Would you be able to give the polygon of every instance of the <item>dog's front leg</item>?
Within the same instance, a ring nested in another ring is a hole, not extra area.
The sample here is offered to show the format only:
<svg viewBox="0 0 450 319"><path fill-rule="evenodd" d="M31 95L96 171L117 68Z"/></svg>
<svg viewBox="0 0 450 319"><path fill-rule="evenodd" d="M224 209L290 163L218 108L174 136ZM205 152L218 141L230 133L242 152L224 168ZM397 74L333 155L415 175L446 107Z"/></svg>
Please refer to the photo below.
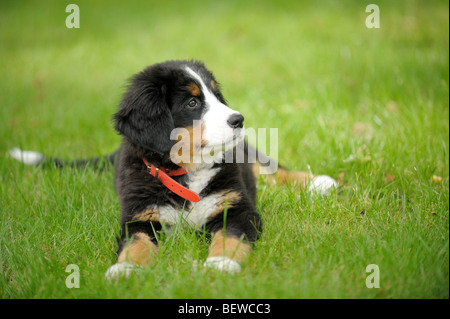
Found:
<svg viewBox="0 0 450 319"><path fill-rule="evenodd" d="M241 268L240 264L248 257L251 251L251 245L244 240L244 236L238 237L232 235L228 235L222 230L215 232L209 249L209 254L203 266L215 268L219 270L234 273L240 272Z"/></svg>
<svg viewBox="0 0 450 319"><path fill-rule="evenodd" d="M158 247L155 243L151 241L149 236L143 232L139 232L134 234L128 242L121 251L118 257L118 263L124 263L126 262L143 267L147 267L153 264L156 256L158 252Z"/></svg>
<svg viewBox="0 0 450 319"><path fill-rule="evenodd" d="M118 262L109 268L106 273L106 278L111 279L122 277L128 278L134 271L153 265L158 253L158 249L153 231L154 227L151 227L150 223L138 222L129 223L126 231L122 230L122 237L119 244L118 257Z"/></svg>

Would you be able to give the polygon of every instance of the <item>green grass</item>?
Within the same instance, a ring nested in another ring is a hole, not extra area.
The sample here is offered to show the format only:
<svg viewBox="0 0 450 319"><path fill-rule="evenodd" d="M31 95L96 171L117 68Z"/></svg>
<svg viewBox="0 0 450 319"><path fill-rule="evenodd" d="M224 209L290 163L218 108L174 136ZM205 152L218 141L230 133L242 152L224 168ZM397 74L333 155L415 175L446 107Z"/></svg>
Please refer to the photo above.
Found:
<svg viewBox="0 0 450 319"><path fill-rule="evenodd" d="M0 6L0 298L449 298L449 18L447 1L379 1L381 29L366 29L365 3L358 1L233 1L221 2L178 1L106 2L78 1L81 13L81 29L66 29L64 1L1 1ZM209 239L190 230L179 230L171 237L161 238L161 251L156 266L127 281L114 284L103 280L104 272L115 261L116 237L119 227L119 204L113 189L113 171L42 170L23 166L7 157L7 151L15 146L69 159L110 153L118 147L121 138L112 130L112 117L129 76L149 65L166 59L202 59L220 81L229 104L244 113L247 127L278 128L280 161L291 168L333 176L343 183L339 190L324 199L313 199L295 187L271 187L259 182L258 205L266 229L241 274L231 276L203 270L193 271L193 261L206 259ZM68 289L65 284L68 264L78 264L80 271L80 288ZM368 289L365 284L368 264L380 266L380 288Z"/></svg>

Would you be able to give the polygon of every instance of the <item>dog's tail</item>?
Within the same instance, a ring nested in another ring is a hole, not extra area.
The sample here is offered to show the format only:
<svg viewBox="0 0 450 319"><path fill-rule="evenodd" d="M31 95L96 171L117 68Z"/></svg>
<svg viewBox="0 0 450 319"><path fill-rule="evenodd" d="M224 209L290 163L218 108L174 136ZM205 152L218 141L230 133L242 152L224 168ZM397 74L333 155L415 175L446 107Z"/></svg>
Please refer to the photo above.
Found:
<svg viewBox="0 0 450 319"><path fill-rule="evenodd" d="M22 150L18 148L14 148L9 151L9 155L16 160L26 165L35 166L46 167L50 167L65 168L63 167L78 168L91 167L95 169L101 169L105 168L110 165L114 165L117 159L118 154L119 150L109 155L85 159L69 160L65 160L57 158L44 156L43 154L35 151Z"/></svg>

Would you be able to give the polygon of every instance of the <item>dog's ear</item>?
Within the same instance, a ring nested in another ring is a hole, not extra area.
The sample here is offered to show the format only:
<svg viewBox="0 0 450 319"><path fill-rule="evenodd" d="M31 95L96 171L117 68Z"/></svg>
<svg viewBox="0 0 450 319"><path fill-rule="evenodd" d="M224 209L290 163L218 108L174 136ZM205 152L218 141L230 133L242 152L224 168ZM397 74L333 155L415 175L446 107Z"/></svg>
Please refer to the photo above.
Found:
<svg viewBox="0 0 450 319"><path fill-rule="evenodd" d="M120 134L126 137L133 143L146 149L154 151L163 154L169 152L174 143L170 138L170 133L174 128L174 124L166 96L168 88L164 82L158 85L151 83L148 74L141 73L136 76L129 87L122 100L118 111L114 114L115 128Z"/></svg>

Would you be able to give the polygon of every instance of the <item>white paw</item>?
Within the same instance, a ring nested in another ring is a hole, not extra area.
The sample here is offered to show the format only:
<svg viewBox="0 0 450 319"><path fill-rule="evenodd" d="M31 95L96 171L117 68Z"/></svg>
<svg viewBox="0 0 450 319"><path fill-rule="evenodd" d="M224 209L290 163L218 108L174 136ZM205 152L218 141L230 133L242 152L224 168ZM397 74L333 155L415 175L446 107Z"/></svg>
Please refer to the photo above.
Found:
<svg viewBox="0 0 450 319"><path fill-rule="evenodd" d="M43 161L44 157L41 153L33 151L23 151L18 148L14 148L9 151L9 155L13 158L27 165L37 165L41 163Z"/></svg>
<svg viewBox="0 0 450 319"><path fill-rule="evenodd" d="M138 266L127 262L123 262L121 263L117 263L109 267L105 274L105 278L109 280L115 279L122 278L128 279L131 274L142 269Z"/></svg>
<svg viewBox="0 0 450 319"><path fill-rule="evenodd" d="M204 267L213 268L223 272L234 273L238 273L241 271L241 267L239 263L227 257L221 256L219 257L210 257L203 263Z"/></svg>
<svg viewBox="0 0 450 319"><path fill-rule="evenodd" d="M326 175L320 175L312 179L308 185L307 189L310 194L313 195L320 195L324 196L329 195L331 190L338 188L338 183L332 178Z"/></svg>

